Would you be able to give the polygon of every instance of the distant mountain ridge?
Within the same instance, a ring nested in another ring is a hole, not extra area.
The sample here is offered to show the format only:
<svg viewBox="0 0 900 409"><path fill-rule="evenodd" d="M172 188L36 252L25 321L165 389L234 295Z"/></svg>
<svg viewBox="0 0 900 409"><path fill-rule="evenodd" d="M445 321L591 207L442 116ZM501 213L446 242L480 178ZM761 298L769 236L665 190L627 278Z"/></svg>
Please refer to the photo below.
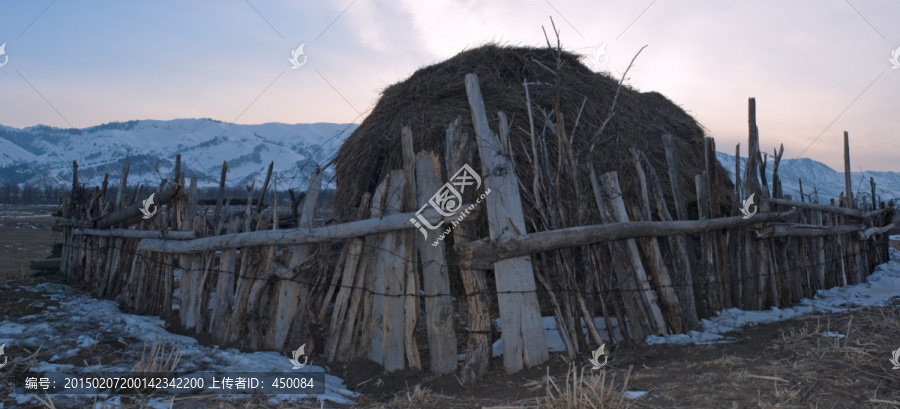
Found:
<svg viewBox="0 0 900 409"><path fill-rule="evenodd" d="M233 125L210 119L176 119L172 120L138 120L111 123L80 129L63 129L40 125L21 129L0 125L0 184L58 185L72 183L72 160L78 160L80 181L90 186L101 184L105 172L110 174L111 183L117 183L123 158L130 154L129 183L159 184L161 177L171 178L176 154L182 154L182 167L188 176L196 175L201 186L218 185L222 163L227 160L229 167L227 181L229 185L245 184L254 179L261 181L270 162L275 161L274 173L280 184L279 188L304 188L308 177L315 169L329 161L345 138L356 128L356 124L315 123L311 124L293 124L271 123L255 125Z"/></svg>
<svg viewBox="0 0 900 409"><path fill-rule="evenodd" d="M110 123L79 129L63 129L40 125L21 129L0 125L0 184L67 185L72 181L72 161L77 159L79 166L79 180L89 186L99 186L105 173L109 173L111 185L118 183L122 160L130 154L129 184L157 185L162 177L171 178L176 154L182 154L182 167L189 176L196 175L201 186L218 186L222 163L227 160L229 166L227 185L232 186L247 184L252 180L262 181L269 163L274 161L274 173L281 191L288 188L305 189L308 176L319 166L326 164L357 125L328 123L296 124L271 123L255 125L234 125L210 119L177 119L173 120L137 120ZM838 196L844 189L844 174L812 159L783 159L779 169L784 193L799 198L799 178L803 181L804 194L809 195L816 191L822 203ZM869 177L874 179L878 195L885 201L892 198L900 199L900 172L851 172L855 197L870 196ZM718 160L730 173L734 172L735 156L717 151ZM769 160L766 172L770 181L774 163ZM326 170L325 180L333 182L330 172ZM746 158L741 158L743 171L746 167Z"/></svg>
<svg viewBox="0 0 900 409"><path fill-rule="evenodd" d="M802 179L804 195L808 196L817 193L819 203L826 203L832 198L837 198L845 189L844 173L836 171L821 162L806 158L783 159L779 165L779 176L783 186L782 193L791 195L795 200L799 199L799 186ZM871 193L870 178L874 180L876 187L876 195L886 202L893 198L896 202L900 201L900 173L896 172L865 171L861 172L851 172L852 189L855 198L870 200ZM720 163L728 170L732 180L734 180L735 156L717 151L717 157ZM766 168L767 179L771 188L772 175L774 168L774 161L769 157ZM747 158L741 156L741 178L746 168Z"/></svg>

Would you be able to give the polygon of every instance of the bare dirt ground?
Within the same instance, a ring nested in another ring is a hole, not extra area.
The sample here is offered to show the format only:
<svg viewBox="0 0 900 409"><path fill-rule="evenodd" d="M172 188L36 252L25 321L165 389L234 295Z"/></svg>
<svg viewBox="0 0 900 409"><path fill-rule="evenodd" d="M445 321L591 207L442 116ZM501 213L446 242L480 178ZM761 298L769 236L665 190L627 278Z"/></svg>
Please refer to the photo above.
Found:
<svg viewBox="0 0 900 409"><path fill-rule="evenodd" d="M413 371L402 371L386 374L377 365L364 361L324 365L330 372L343 378L350 389L361 392L357 407L374 408L612 408L900 408L900 370L892 370L891 352L900 348L900 296L890 307L872 308L843 313L812 315L779 323L762 325L732 335L734 342L710 345L619 346L607 367L592 371L587 361L588 351L571 363L561 354L553 354L549 363L511 375L504 374L501 360L493 360L489 373L474 385L462 387L454 374L439 376ZM0 296L0 320L42 313L40 307L54 304L45 294L22 290L21 286L43 281L63 281L61 275L35 276L28 269L28 260L47 257L57 233L51 231L50 209L27 209L0 208L0 294L15 291L15 297ZM262 398L244 400L180 397L172 401L175 408L232 408L273 407ZM120 353L115 342L101 342L72 360L73 364L103 356L106 360ZM10 352L10 361L47 360L55 351L15 352ZM0 408L21 407L8 397L8 389L0 386ZM22 367L17 365L0 370L0 380ZM646 391L635 399L625 399L623 391ZM122 399L124 407L141 407L140 400ZM336 407L327 403L304 406L309 408Z"/></svg>
<svg viewBox="0 0 900 409"><path fill-rule="evenodd" d="M0 207L0 281L19 278L23 278L28 271L28 264L29 260L47 258L50 254L51 245L60 233L51 231L53 219L50 215L56 207L43 206L41 207Z"/></svg>

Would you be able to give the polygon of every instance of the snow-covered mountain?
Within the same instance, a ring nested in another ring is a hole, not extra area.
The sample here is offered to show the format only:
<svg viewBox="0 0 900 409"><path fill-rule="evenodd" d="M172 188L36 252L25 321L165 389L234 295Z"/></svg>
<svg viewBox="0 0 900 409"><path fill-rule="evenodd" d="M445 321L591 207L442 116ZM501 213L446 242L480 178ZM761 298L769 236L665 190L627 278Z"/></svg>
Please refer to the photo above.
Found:
<svg viewBox="0 0 900 409"><path fill-rule="evenodd" d="M779 175L783 186L782 190L784 194L793 196L795 200L799 199L799 180L802 180L804 195L808 196L816 192L820 203L826 203L832 198L836 198L845 190L844 173L836 171L824 164L807 158L783 159L779 165ZM871 190L870 177L874 180L876 187L876 195L886 202L893 198L895 202L900 201L900 172L883 172L873 171L855 172L851 171L852 190L856 199L863 199L870 203ZM718 161L729 171L732 181L734 181L735 159L734 155L717 152ZM767 179L771 188L772 173L774 166L773 158L769 158L767 162ZM746 167L747 158L741 157L741 167L742 177Z"/></svg>
<svg viewBox="0 0 900 409"><path fill-rule="evenodd" d="M0 126L0 184L9 183L37 185L66 185L71 183L73 159L79 163L79 180L89 186L98 186L102 181L104 174L109 173L111 185L118 183L122 160L130 153L129 184L157 185L162 177L171 179L176 155L182 154L182 166L188 176L196 174L201 186L218 186L222 163L227 160L229 167L227 180L229 186L238 186L256 180L261 183L269 163L274 161L274 172L281 190L288 188L304 188L309 175L317 165L323 165L331 159L344 139L356 128L355 124L316 123L312 124L291 124L271 123L256 125L233 125L210 119L178 119L174 120L140 120L110 123L83 129L62 129L40 125L23 129ZM805 194L809 195L816 189L820 203L835 198L844 190L844 175L817 161L804 159L783 159L779 171L783 184L784 193L799 198L798 179L802 179ZM883 199L900 199L900 172L852 172L853 188L857 198L870 195L869 177L874 178L877 192ZM718 159L729 172L734 172L734 155L718 152ZM773 163L770 159L767 168L770 181ZM742 158L742 170L746 168L746 158ZM326 182L331 178L326 170Z"/></svg>
<svg viewBox="0 0 900 409"><path fill-rule="evenodd" d="M89 186L100 185L105 173L109 173L111 185L118 183L123 158L130 154L129 183L158 184L162 177L171 179L176 155L182 154L182 166L188 177L196 175L201 186L218 185L223 161L228 161L228 186L244 185L254 178L261 183L269 163L274 161L274 172L280 188L304 188L310 173L330 160L344 139L356 128L355 124L316 123L312 124L291 124L271 123L256 125L233 125L210 119L177 119L173 120L140 120L110 123L83 129L61 129L41 125L20 129L0 125L0 184L9 183L40 185L55 185L70 184L72 179L72 160L78 160L79 180Z"/></svg>

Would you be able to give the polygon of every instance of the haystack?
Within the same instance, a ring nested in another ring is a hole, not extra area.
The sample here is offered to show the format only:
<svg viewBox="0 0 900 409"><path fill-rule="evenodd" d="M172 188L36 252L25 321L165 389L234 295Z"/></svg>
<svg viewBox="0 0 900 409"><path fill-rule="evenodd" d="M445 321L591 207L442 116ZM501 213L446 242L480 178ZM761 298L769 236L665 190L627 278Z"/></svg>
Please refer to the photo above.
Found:
<svg viewBox="0 0 900 409"><path fill-rule="evenodd" d="M599 223L588 178L591 163L598 174L617 170L624 195L632 203L640 197L631 148L640 149L653 165L667 194L668 206L673 209L661 136L666 133L674 134L681 161L681 176L690 209L695 201L694 176L704 170L704 129L681 108L659 93L642 92L623 85L615 107L615 113L602 135L596 133L609 114L620 81L605 73L595 73L583 64L577 55L555 49L487 45L462 52L446 61L419 69L409 79L387 87L372 112L343 144L336 159L337 192L335 197L336 213L345 220L353 215L363 193L373 191L376 185L390 170L402 168L401 130L405 125L411 127L416 151L425 150L443 155L446 128L458 116L462 117L462 127L473 138L474 132L464 84L465 74L478 73L486 108L494 130L498 129L497 111L504 111L510 119L511 138L518 175L527 186L533 177L531 137L524 82L528 81L536 133L552 176L558 171L559 155L557 106L564 123L566 138L572 138L573 151L578 161L578 186L563 178L558 205L574 216L568 219L574 225L579 206L586 213L581 223ZM549 223L535 223L534 201L523 195L526 217L535 226ZM727 196L732 186L725 169L718 171L722 195ZM575 203L575 188L584 192L581 204ZM718 203L729 204L729 197L721 197ZM471 163L474 169L480 169L480 163Z"/></svg>

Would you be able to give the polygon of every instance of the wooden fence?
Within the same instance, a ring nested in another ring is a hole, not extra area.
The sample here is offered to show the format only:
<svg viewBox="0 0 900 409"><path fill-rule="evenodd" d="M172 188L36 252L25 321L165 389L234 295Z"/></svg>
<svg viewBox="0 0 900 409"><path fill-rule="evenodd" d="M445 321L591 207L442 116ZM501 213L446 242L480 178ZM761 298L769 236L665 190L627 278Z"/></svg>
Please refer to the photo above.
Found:
<svg viewBox="0 0 900 409"><path fill-rule="evenodd" d="M569 358L605 342L641 342L647 335L681 333L699 328L699 320L725 308L758 309L789 306L821 289L863 282L874 266L887 260L887 232L892 226L893 204L877 203L873 188L872 203L856 204L850 194L826 205L793 200L782 192L777 170L783 150L774 153L775 173L769 186L755 123L755 100L749 100L749 161L743 173L738 159L733 198L758 197L758 213L748 218L741 216L739 200L723 215L713 138L706 138L706 171L695 178L697 197L688 198L679 178L679 157L672 135L661 135L669 169L655 169L639 150L632 151L642 197L626 203L615 171L598 175L591 169L589 186L603 223L528 233L504 114L499 115L500 131L490 129L476 75L470 73L465 81L475 127L472 140L456 121L448 126L445 156L415 151L411 130L402 132L403 168L390 172L360 201L356 221L327 225L315 218L323 174L320 168L310 178L306 193L294 198L288 210L265 204L272 166L259 192L249 185L246 198L225 198L227 163L223 165L219 196L214 206L198 205L196 178L188 182L177 158L173 182L163 181L156 192L157 214L142 219L139 190L118 189L116 198L106 198L107 182L91 193L78 183L77 164L64 225L63 272L99 297L118 300L125 309L166 318L184 333L204 334L223 346L290 351L304 343L328 361L368 358L391 370L414 368L444 373L460 370L463 382L470 382L485 372L497 334L492 319L500 318L504 368L510 373L545 362L549 355L542 316L553 315ZM465 210L448 216L432 200L446 185L472 188L449 207ZM489 237L479 237L472 221L486 212ZM672 191L664 193L658 172L670 174ZM686 203L697 203L697 220L689 220ZM477 153L481 171L463 170ZM118 186L128 186L127 158ZM459 352L467 354L461 367L456 360ZM461 183L443 175L464 176ZM848 167L850 142L845 134Z"/></svg>

